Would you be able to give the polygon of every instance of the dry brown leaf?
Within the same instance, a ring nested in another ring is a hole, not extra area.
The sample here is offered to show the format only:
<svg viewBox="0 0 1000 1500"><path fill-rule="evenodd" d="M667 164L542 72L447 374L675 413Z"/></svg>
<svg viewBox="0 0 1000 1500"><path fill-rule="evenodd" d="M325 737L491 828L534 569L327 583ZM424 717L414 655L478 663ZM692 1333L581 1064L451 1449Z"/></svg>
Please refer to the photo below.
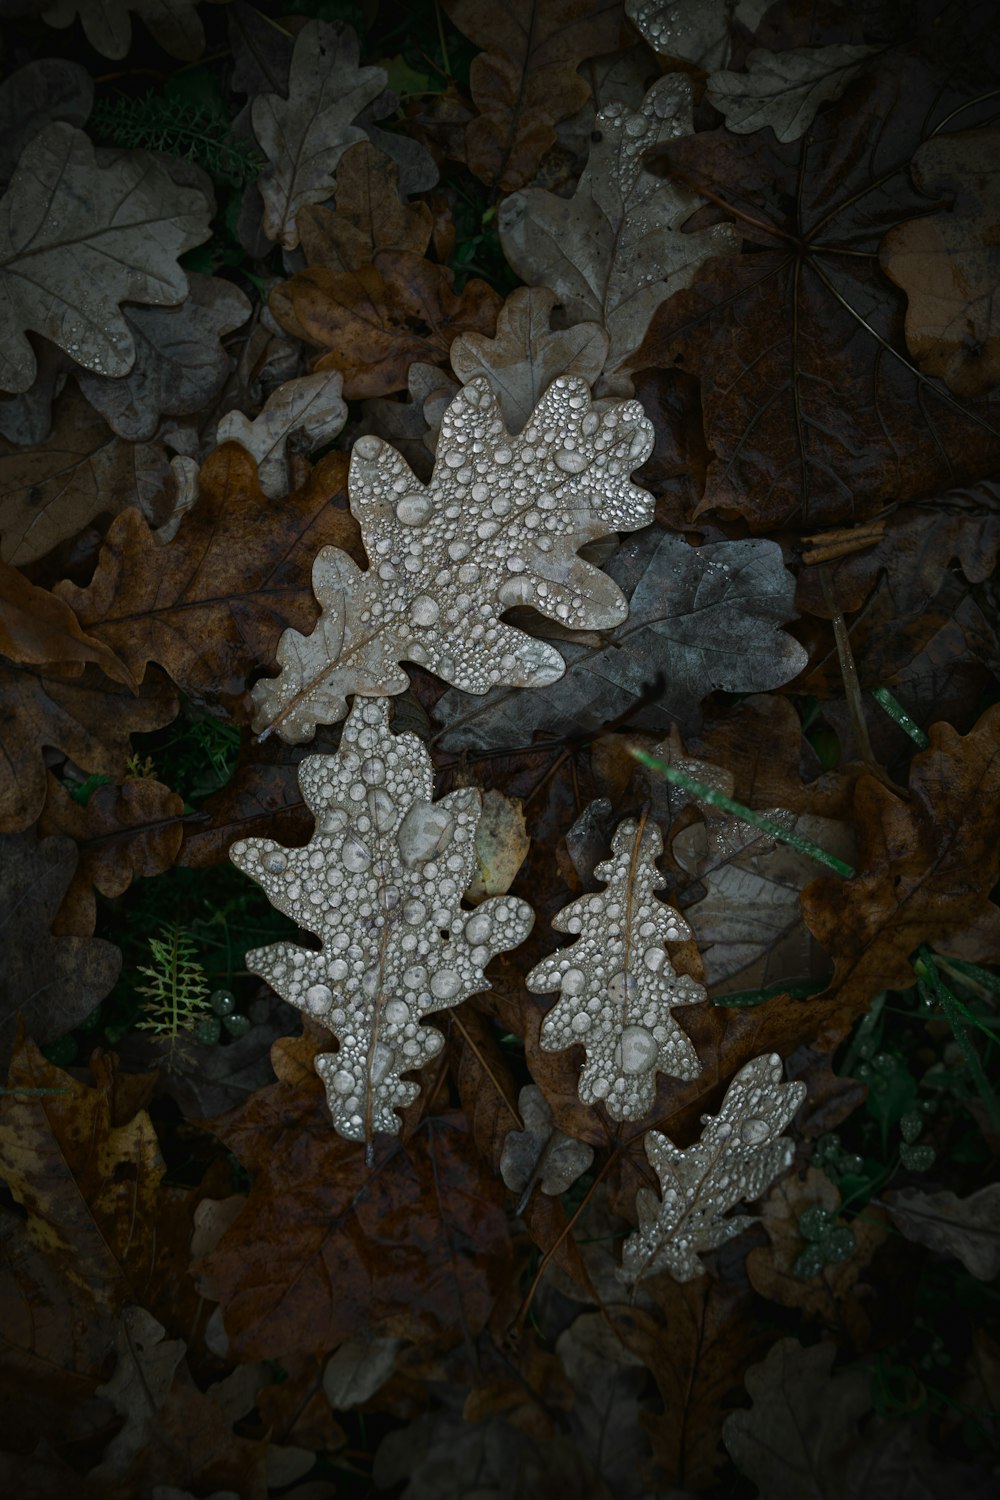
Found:
<svg viewBox="0 0 1000 1500"><path fill-rule="evenodd" d="M470 169L490 187L506 193L531 181L547 151L556 143L555 123L578 111L588 98L589 88L576 69L584 59L612 51L618 40L621 18L618 5L607 0L510 0L501 6L489 0L445 0L444 10L459 30L484 51L473 60L470 71L470 90L479 114L466 125L464 151Z"/></svg>
<svg viewBox="0 0 1000 1500"><path fill-rule="evenodd" d="M69 672L90 663L100 666L106 675L130 687L135 687L134 680L124 665L109 648L85 633L68 605L52 593L32 583L15 568L0 561L0 652L13 663L35 666L53 664Z"/></svg>
<svg viewBox="0 0 1000 1500"><path fill-rule="evenodd" d="M470 280L459 295L453 291L454 274L446 267L435 264L410 250L378 252L375 262L350 273L311 268L296 274L271 303L277 320L318 348L330 350L317 361L316 369L338 369L344 374L344 395L349 399L378 396L406 388L409 367L415 360L444 365L455 336L469 331L492 334L502 300L483 280ZM289 300L293 316L290 321L283 310Z"/></svg>
<svg viewBox="0 0 1000 1500"><path fill-rule="evenodd" d="M399 172L395 163L367 141L360 141L346 150L338 165L334 207L305 207L299 214L298 225L303 251L310 266L336 271L356 271L372 263L378 252L396 250L423 255L430 241L434 215L426 203L406 204L401 200L398 187Z"/></svg>
<svg viewBox="0 0 1000 1500"><path fill-rule="evenodd" d="M174 541L161 548L138 510L127 510L112 525L93 580L86 590L64 581L57 589L89 631L118 652L140 680L150 660L160 662L184 692L233 704L243 701L248 675L271 660L281 631L291 623L306 624L313 615L309 586L309 567L317 549L330 543L356 550L357 524L331 501L343 490L347 456L333 452L319 463L307 484L279 502L269 501L260 488L253 459L232 442L216 450L202 467L200 500L184 518Z"/></svg>
<svg viewBox="0 0 1000 1500"><path fill-rule="evenodd" d="M942 379L958 396L971 397L983 394L1000 381L1000 306L996 293L1000 275L1000 243L997 226L1000 215L1000 130L995 126L953 135L935 135L918 148L910 168L916 185L930 197L951 199L950 211L913 219L891 230L882 241L879 259L884 270L909 297L905 327L906 345L924 373Z"/></svg>

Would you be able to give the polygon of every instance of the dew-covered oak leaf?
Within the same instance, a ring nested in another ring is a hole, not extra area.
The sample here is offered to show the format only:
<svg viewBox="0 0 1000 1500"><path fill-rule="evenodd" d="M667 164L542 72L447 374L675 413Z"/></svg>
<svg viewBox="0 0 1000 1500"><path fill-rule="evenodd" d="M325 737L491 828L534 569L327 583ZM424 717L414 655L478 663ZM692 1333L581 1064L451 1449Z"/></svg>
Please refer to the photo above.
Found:
<svg viewBox="0 0 1000 1500"><path fill-rule="evenodd" d="M725 1212L740 1202L754 1202L793 1159L793 1143L781 1133L807 1094L805 1083L783 1083L781 1058L773 1053L754 1058L740 1069L729 1085L717 1116L704 1115L701 1139L685 1150L678 1149L665 1135L651 1130L645 1137L646 1154L661 1182L661 1198L648 1189L640 1189L635 1202L640 1227L625 1242L619 1278L631 1284L650 1274L667 1269L677 1281L690 1281L704 1272L698 1254L718 1247L742 1232L752 1221L746 1214L723 1219Z"/></svg>
<svg viewBox="0 0 1000 1500"><path fill-rule="evenodd" d="M60 120L49 124L23 152L10 186L0 204L0 316L7 331L0 363L0 389L17 393L30 389L38 366L27 334L29 330L49 338L88 371L112 377L128 374L136 357L135 341L119 305L125 302L174 307L185 299L189 285L177 258L209 237L210 204L201 190L176 184L161 165L144 152L124 152L106 166L97 163L92 143L82 131Z"/></svg>
<svg viewBox="0 0 1000 1500"><path fill-rule="evenodd" d="M717 71L708 80L707 98L724 115L728 130L744 135L770 126L779 142L798 140L810 127L821 105L839 98L845 88L877 48L844 44L824 47L791 48L777 54L766 49L755 49L747 56L745 72Z"/></svg>
<svg viewBox="0 0 1000 1500"><path fill-rule="evenodd" d="M440 1032L421 1024L423 1015L452 1007L488 987L483 968L493 955L519 945L531 928L534 914L526 903L510 896L488 898L473 911L460 905L476 864L475 837L481 802L476 788L462 788L433 803L433 765L414 734L390 735L386 700L357 698L335 756L308 756L299 766L299 785L317 824L307 846L290 850L264 838L239 841L231 849L232 861L261 885L272 904L322 940L320 952L283 941L248 953L247 965L290 1003L335 1033L340 1050L316 1057L336 1129L345 1139L370 1141L375 1132L396 1133L400 1123L394 1111L415 1099L419 1085L402 1079L402 1073L422 1066L439 1052L444 1040Z"/></svg>
<svg viewBox="0 0 1000 1500"><path fill-rule="evenodd" d="M343 718L348 694L389 695L405 691L409 679L398 663L412 660L466 692L480 695L497 686L543 686L560 678L566 666L558 650L499 620L504 609L527 604L567 629L608 629L624 619L629 608L619 586L576 553L585 543L612 532L638 528L652 520L653 498L628 478L652 450L652 428L637 402L617 402L596 411L583 381L563 376L551 384L521 434L510 436L485 378L479 377L460 390L444 416L432 480L424 486L393 447L370 435L354 444L349 477L350 506L360 525L370 567L364 573L339 548L324 548L316 558L313 579L322 614L311 636L287 629L276 651L282 674L254 686L257 732L276 730L290 743L309 739L318 724Z"/></svg>
<svg viewBox="0 0 1000 1500"><path fill-rule="evenodd" d="M579 1079L579 1097L586 1104L602 1102L613 1119L643 1118L653 1104L657 1071L680 1079L694 1079L701 1069L695 1047L671 1016L672 1008L705 1001L705 988L688 975L675 973L667 947L692 937L683 917L652 894L663 881L653 861L662 851L662 839L655 824L627 819L619 825L612 839L613 858L595 867L596 879L607 882L606 890L581 896L562 909L551 922L555 930L576 935L576 942L551 955L533 968L525 982L533 993L561 990L560 998L546 1016L541 1031L542 1050L559 1051L580 1041L586 1049L586 1063Z"/></svg>

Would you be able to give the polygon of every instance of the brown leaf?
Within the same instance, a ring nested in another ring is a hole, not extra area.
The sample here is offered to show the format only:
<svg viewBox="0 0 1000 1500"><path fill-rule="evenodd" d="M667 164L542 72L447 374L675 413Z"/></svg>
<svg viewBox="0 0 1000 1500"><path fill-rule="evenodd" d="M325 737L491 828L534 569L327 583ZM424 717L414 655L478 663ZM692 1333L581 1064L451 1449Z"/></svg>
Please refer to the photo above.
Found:
<svg viewBox="0 0 1000 1500"><path fill-rule="evenodd" d="M511 1255L501 1185L484 1172L462 1115L451 1114L424 1120L406 1143L380 1138L373 1169L366 1168L362 1145L345 1141L331 1129L318 1078L302 1074L317 1043L306 1038L301 1057L280 1043L273 1055L282 1081L254 1095L244 1106L211 1127L255 1175L245 1209L201 1268L217 1289L232 1350L239 1358L277 1358L290 1351L328 1351L368 1323L378 1332L450 1345L474 1336L486 1322Z"/></svg>
<svg viewBox="0 0 1000 1500"><path fill-rule="evenodd" d="M865 774L856 784L854 819L860 838L857 875L852 881L826 876L808 886L801 897L805 923L835 960L834 979L817 1003L832 1001L841 1016L857 1016L880 990L913 984L910 956L923 943L947 946L979 921L996 923L996 909L989 900L1000 860L1000 705L988 710L964 738L946 723L931 725L929 747L912 758L908 801L896 796L873 777ZM967 956L991 962L997 956L991 946Z"/></svg>
<svg viewBox="0 0 1000 1500"><path fill-rule="evenodd" d="M19 566L42 557L101 516L116 514L131 505L138 505L154 523L166 518L178 483L160 443L130 443L114 435L73 383L57 401L55 430L44 442L26 449L0 438L0 527L3 558Z"/></svg>
<svg viewBox="0 0 1000 1500"><path fill-rule="evenodd" d="M85 633L69 606L50 592L32 583L8 563L0 562L0 651L13 663L36 666L54 664L70 671L75 664L94 663L102 668L106 675L132 689L136 683L122 662L103 644Z"/></svg>
<svg viewBox="0 0 1000 1500"><path fill-rule="evenodd" d="M492 335L501 299L484 281L471 279L460 294L453 292L454 273L408 250L379 251L373 263L345 273L313 268L298 273L280 291L292 301L293 322L284 317L280 299L271 305L275 315L291 331L321 349L330 350L317 362L316 369L338 369L344 374L344 395L349 399L378 396L406 388L409 365L415 361L444 365L455 336L470 331Z"/></svg>
<svg viewBox="0 0 1000 1500"><path fill-rule="evenodd" d="M486 0L447 0L444 7L451 21L483 52L473 60L470 72L471 94L480 114L465 127L465 156L472 171L490 187L507 193L531 181L545 153L555 144L555 123L577 112L589 98L589 88L576 69L584 59L614 50L622 22L619 6L604 0L516 0L501 6Z"/></svg>
<svg viewBox="0 0 1000 1500"><path fill-rule="evenodd" d="M161 548L138 510L128 510L113 523L92 583L85 590L65 581L57 590L97 638L117 651L139 679L150 661L159 661L185 693L215 701L240 700L249 674L272 660L279 635L288 624L307 624L315 618L308 573L317 549L333 543L357 554L357 523L331 502L343 488L347 457L336 451L318 463L307 485L279 501L269 500L260 489L254 460L235 444L224 444L202 466L200 500L183 521L173 542Z"/></svg>
<svg viewBox="0 0 1000 1500"><path fill-rule="evenodd" d="M39 1042L48 1043L65 1034L87 1016L114 985L122 958L113 943L87 936L53 937L51 926L76 868L77 853L69 838L38 839L33 832L3 836L0 866L0 929L6 936L4 961L0 976L0 1073L6 1064L16 1029L18 1012L22 1012L29 1034Z"/></svg>
<svg viewBox="0 0 1000 1500"><path fill-rule="evenodd" d="M130 749L129 734L150 732L170 722L177 714L177 696L160 674L150 677L136 694L114 683L94 666L67 670L19 667L0 660L0 832L18 832L35 822L45 801L46 777L45 747L61 750L84 772L118 777L123 774Z"/></svg>
<svg viewBox="0 0 1000 1500"><path fill-rule="evenodd" d="M94 888L109 899L121 895L136 877L158 876L173 865L182 844L184 799L154 779L140 778L94 789L84 807L50 774L45 806L39 824L39 834L66 834L78 844L79 860L59 912L58 931L84 937L93 931L96 915Z"/></svg>
<svg viewBox="0 0 1000 1500"><path fill-rule="evenodd" d="M268 837L288 846L305 843L313 828L313 818L303 799L299 788L296 763L273 763L255 758L239 766L226 786L203 802L197 816L184 824L182 849L177 864L196 868L205 868L228 859L230 845L240 838L254 836Z"/></svg>
<svg viewBox="0 0 1000 1500"><path fill-rule="evenodd" d="M408 251L423 256L430 239L434 217L426 203L405 204L398 191L399 168L368 141L359 141L345 152L338 165L334 208L315 206L302 209L297 218L302 247L309 265L337 272L357 271L373 262L379 251Z"/></svg>
<svg viewBox="0 0 1000 1500"><path fill-rule="evenodd" d="M1000 135L996 126L951 135L936 135L919 147L910 166L915 184L929 197L951 199L950 212L919 216L889 232L881 244L880 261L885 272L907 293L906 338L908 348L924 373L941 378L956 395L976 397L1000 382L1000 314L995 293L1000 274L1000 244L996 233L1000 208L1000 180L997 169Z"/></svg>

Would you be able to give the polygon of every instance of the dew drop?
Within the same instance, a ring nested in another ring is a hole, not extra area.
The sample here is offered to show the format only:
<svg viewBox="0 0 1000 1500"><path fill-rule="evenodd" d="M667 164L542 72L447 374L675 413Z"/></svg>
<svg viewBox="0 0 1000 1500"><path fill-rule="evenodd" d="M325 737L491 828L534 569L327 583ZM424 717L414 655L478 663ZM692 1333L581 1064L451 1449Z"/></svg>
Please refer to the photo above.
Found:
<svg viewBox="0 0 1000 1500"><path fill-rule="evenodd" d="M344 864L349 871L357 873L367 870L371 863L371 852L362 840L352 833L345 841L342 847L341 856Z"/></svg>
<svg viewBox="0 0 1000 1500"><path fill-rule="evenodd" d="M433 504L429 496L415 493L404 495L396 505L396 518L402 525L418 527L423 526L431 517L433 510Z"/></svg>
<svg viewBox="0 0 1000 1500"><path fill-rule="evenodd" d="M277 850L267 851L261 862L264 869L270 873L277 874L283 871L288 863L286 855Z"/></svg>
<svg viewBox="0 0 1000 1500"><path fill-rule="evenodd" d="M765 1141L770 1136L770 1128L764 1120L757 1118L748 1118L741 1123L740 1130L741 1139L748 1145L758 1145Z"/></svg>
<svg viewBox="0 0 1000 1500"><path fill-rule="evenodd" d="M647 1073L654 1067L658 1054L658 1045L652 1034L643 1027L629 1026L623 1032L619 1048L621 1069L626 1075L633 1075Z"/></svg>
<svg viewBox="0 0 1000 1500"><path fill-rule="evenodd" d="M333 998L332 992L326 985L317 984L310 987L306 992L304 997L306 1006L312 1014L322 1014L326 1010Z"/></svg>
<svg viewBox="0 0 1000 1500"><path fill-rule="evenodd" d="M414 598L410 605L409 614L410 619L416 626L430 627L436 623L440 614L440 607L437 601L431 596L427 594L420 594Z"/></svg>
<svg viewBox="0 0 1000 1500"><path fill-rule="evenodd" d="M455 970L444 969L439 971L432 976L430 983L430 988L432 995L439 999L445 1000L454 998L459 992L461 988L461 978Z"/></svg>

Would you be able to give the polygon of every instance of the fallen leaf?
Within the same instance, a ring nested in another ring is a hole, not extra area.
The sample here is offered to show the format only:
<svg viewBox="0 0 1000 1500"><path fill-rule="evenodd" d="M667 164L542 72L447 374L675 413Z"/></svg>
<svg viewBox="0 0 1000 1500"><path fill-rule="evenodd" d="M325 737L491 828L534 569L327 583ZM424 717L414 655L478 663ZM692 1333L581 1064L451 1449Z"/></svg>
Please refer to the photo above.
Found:
<svg viewBox="0 0 1000 1500"><path fill-rule="evenodd" d="M103 516L116 514L129 505L138 505L154 525L167 516L179 481L160 442L133 444L113 435L74 384L64 391L57 404L55 430L30 449L0 439L0 531L3 539L2 558L20 567L41 558Z"/></svg>
<svg viewBox="0 0 1000 1500"><path fill-rule="evenodd" d="M222 279L189 273L189 294L179 306L153 309L130 307L124 316L136 352L130 371L113 379L99 373L80 372L77 381L85 397L103 416L116 434L133 442L153 440L164 416L184 416L210 409L230 373L230 358L221 340L223 335L243 325L250 316L251 302L237 287Z"/></svg>
<svg viewBox="0 0 1000 1500"><path fill-rule="evenodd" d="M756 48L746 56L746 73L722 71L712 72L705 91L711 104L723 114L727 129L741 135L770 127L779 142L785 143L799 139L811 126L821 105L837 100L868 59L878 53L878 47L843 45L795 48L778 53Z"/></svg>
<svg viewBox="0 0 1000 1500"><path fill-rule="evenodd" d="M672 75L655 83L636 113L614 104L598 114L588 165L571 200L534 186L504 198L497 218L504 255L521 280L553 290L569 323L595 322L606 330L610 343L604 377L612 376L641 343L657 308L680 289L690 285L703 261L736 248L737 240L728 225L694 233L683 233L683 225L701 204L698 196L649 172L643 158L652 149L692 133L692 84L682 75ZM630 393L627 384L615 393Z"/></svg>
<svg viewBox="0 0 1000 1500"><path fill-rule="evenodd" d="M893 1190L883 1194L883 1200L893 1221L908 1238L936 1252L958 1258L970 1274L980 1280L990 1281L1000 1272L1000 1185L993 1183L963 1198L948 1190L929 1193L915 1187Z"/></svg>
<svg viewBox="0 0 1000 1500"><path fill-rule="evenodd" d="M531 840L527 833L522 803L490 788L482 797L482 811L475 835L475 866L473 875L466 892L467 899L477 905L487 897L505 894L510 888L529 851Z"/></svg>
<svg viewBox="0 0 1000 1500"><path fill-rule="evenodd" d="M652 49L666 59L690 62L707 72L725 66L730 54L730 34L735 0L625 0L626 15Z"/></svg>
<svg viewBox="0 0 1000 1500"><path fill-rule="evenodd" d="M631 708L630 721L638 727L697 726L699 701L714 689L750 693L786 683L800 672L808 659L802 647L779 627L792 616L793 579L784 567L778 543L758 540L715 543L695 549L678 536L652 529L622 546L604 570L629 599L628 616L590 644L577 645L565 638L548 649L557 650L565 666L560 679L534 698L498 689L473 706L462 693L448 692L435 704L435 718L444 725L440 742L447 749L530 744L532 731L544 729L549 735L592 734ZM635 699L653 700L636 714Z"/></svg>
<svg viewBox="0 0 1000 1500"><path fill-rule="evenodd" d="M820 1000L833 999L840 1014L860 1015L880 990L906 988L914 982L910 956L924 943L943 947L987 919L996 920L990 898L1000 860L1000 709L991 707L965 737L943 722L929 727L929 747L914 756L910 768L908 800L894 794L869 774L861 775L855 787L854 822L859 834L858 874L850 880L824 876L807 887L801 897L804 922L834 960L834 976ZM992 961L992 946L974 956Z"/></svg>
<svg viewBox="0 0 1000 1500"><path fill-rule="evenodd" d="M505 1185L514 1193L522 1195L536 1179L542 1192L551 1196L560 1196L591 1166L594 1153L592 1147L577 1141L554 1128L550 1109L543 1093L535 1084L522 1086L518 1098L518 1107L525 1129L509 1131L505 1137L499 1167Z"/></svg>
<svg viewBox="0 0 1000 1500"><path fill-rule="evenodd" d="M30 1037L47 1044L71 1030L91 1012L112 987L118 975L122 956L112 942L90 937L53 937L50 930L76 866L77 852L70 838L57 837L41 839L30 833L3 836L2 884L0 890L0 927L7 935L5 960L0 979L0 1074L6 1065L21 1012ZM19 938L18 934L30 935L30 942Z"/></svg>
<svg viewBox="0 0 1000 1500"><path fill-rule="evenodd" d="M290 250L299 244L298 211L307 205L321 202L333 194L335 169L348 146L365 138L363 128L351 122L385 89L386 75L380 67L358 68L358 41L350 27L310 20L297 35L291 63L287 99L276 93L257 95L252 106L253 130L270 163L257 181L264 204L264 233Z"/></svg>
<svg viewBox="0 0 1000 1500"><path fill-rule="evenodd" d="M173 1383L175 1372L187 1349L183 1340L164 1340L165 1328L142 1307L127 1306L122 1310L116 1343L117 1357L113 1378L97 1388L96 1394L107 1399L124 1419L124 1424L108 1446L100 1463L90 1473L89 1478L109 1482L124 1479L152 1436L159 1419L159 1413Z"/></svg>
<svg viewBox="0 0 1000 1500"><path fill-rule="evenodd" d="M418 1086L400 1075L423 1067L442 1049L441 1033L420 1023L425 1015L452 1007L489 986L482 969L493 954L517 946L534 920L526 902L498 896L482 902L471 916L459 904L472 876L481 797L474 789L458 790L432 804L433 776L428 754L415 735L389 736L387 702L359 697L344 727L337 756L310 756L299 765L299 784L318 826L304 849L285 849L261 838L237 842L229 852L234 864L259 883L273 904L322 940L320 954L287 942L249 951L245 964L292 1004L335 1034L339 1047L316 1058L336 1130L347 1139L371 1144L375 1132L397 1133L401 1124L395 1111L416 1099Z"/></svg>
<svg viewBox="0 0 1000 1500"><path fill-rule="evenodd" d="M26 331L44 334L88 370L111 376L127 375L136 357L135 342L119 304L124 301L171 306L182 302L189 286L176 258L209 236L210 207L203 193L177 184L147 152L123 152L107 167L97 163L92 144L83 132L60 120L47 126L25 150L0 208L0 301L10 332L0 367L0 387L17 393L29 389L38 367Z"/></svg>
<svg viewBox="0 0 1000 1500"><path fill-rule="evenodd" d="M273 391L252 421L239 411L231 411L219 420L216 435L217 445L231 440L239 443L256 461L261 492L270 499L279 499L287 495L290 487L288 467L289 451L310 453L340 433L347 419L347 406L341 398L342 378L337 371L303 376L285 381Z"/></svg>
<svg viewBox="0 0 1000 1500"><path fill-rule="evenodd" d="M343 373L347 398L376 397L406 387L409 366L415 361L443 364L456 335L469 331L492 333L501 298L484 282L472 278L458 295L453 290L454 272L409 250L378 251L375 262L353 271L337 272L315 267L299 272L279 292L291 302L292 320L285 315L283 301L272 298L274 317L298 336L327 352L317 362L316 369L337 369Z"/></svg>
<svg viewBox="0 0 1000 1500"><path fill-rule="evenodd" d="M587 58L611 51L617 42L620 23L618 6L598 0L512 0L502 8L483 0L445 0L444 9L457 28L483 51L471 61L470 92L478 113L465 128L464 156L471 170L492 189L507 193L530 182L547 151L556 143L555 123L575 113L586 101L590 90L576 69Z"/></svg>
<svg viewBox="0 0 1000 1500"><path fill-rule="evenodd" d="M183 691L199 700L240 702L248 675L272 659L280 632L291 620L305 624L311 611L306 583L309 562L318 547L333 541L351 547L357 532L353 519L331 503L343 483L345 456L333 452L317 465L305 486L275 502L262 493L253 459L231 442L214 451L201 467L199 499L168 546L160 546L142 515L132 508L112 522L93 580L86 589L64 581L56 590L92 634L116 650L139 680L152 660L160 663Z"/></svg>
<svg viewBox="0 0 1000 1500"><path fill-rule="evenodd" d="M80 670L87 663L98 665L106 675L127 686L134 687L134 681L122 662L104 645L84 632L73 612L65 602L47 590L33 584L15 568L0 561L0 650L13 664L37 666L54 665L70 671L78 663Z"/></svg>
<svg viewBox="0 0 1000 1500"><path fill-rule="evenodd" d="M660 1180L662 1198L642 1187L635 1198L640 1228L624 1243L619 1279L631 1284L662 1269L682 1283L705 1274L697 1253L718 1248L748 1227L752 1220L745 1215L721 1217L733 1205L758 1200L772 1180L792 1163L792 1140L781 1134L805 1096L805 1084L782 1082L781 1058L773 1053L755 1058L742 1067L729 1085L718 1116L705 1116L701 1139L685 1150L679 1150L668 1137L650 1129L643 1138L646 1154Z"/></svg>
<svg viewBox="0 0 1000 1500"><path fill-rule="evenodd" d="M79 15L89 44L103 56L115 60L127 57L131 43L131 12L140 16L159 45L170 54L187 62L193 62L201 56L205 41L204 31L197 13L198 0L103 0L96 6L89 0L44 0L40 15L49 26L60 28L69 27Z"/></svg>
<svg viewBox="0 0 1000 1500"><path fill-rule="evenodd" d="M337 272L358 271L374 262L376 255L385 251L407 251L422 256L430 240L434 218L427 203L403 203L399 193L397 164L364 139L349 147L338 164L334 207L304 207L297 222L307 264Z"/></svg>
<svg viewBox="0 0 1000 1500"><path fill-rule="evenodd" d="M721 129L674 141L659 158L660 169L688 192L712 193L714 202L696 221L724 219L737 227L752 253L708 260L689 287L659 307L639 352L628 360L632 370L680 365L701 380L705 434L712 456L698 512L739 513L755 531L769 531L795 520L804 527L853 524L905 496L932 493L988 473L1000 458L1000 402L961 402L911 364L904 353L901 297L874 261L886 229L927 210L927 200L909 185L905 169L924 135L968 100L960 87L949 88L938 71L903 49L852 81L841 100L818 117L800 142L780 144L769 130L742 137Z"/></svg>
<svg viewBox="0 0 1000 1500"><path fill-rule="evenodd" d="M344 1342L326 1364L323 1376L323 1390L334 1411L343 1411L362 1405L370 1399L392 1375L400 1349L404 1346L404 1341L398 1338L361 1332Z"/></svg>
<svg viewBox="0 0 1000 1500"><path fill-rule="evenodd" d="M423 487L394 450L373 436L354 444L349 479L351 502L360 519L371 566L362 574L350 557L331 547L318 553L313 585L323 613L311 637L290 629L276 648L282 674L255 686L257 732L276 730L293 743L310 738L318 722L333 723L345 715L347 694L396 695L409 685L399 662L413 660L468 692L483 693L494 683L540 687L563 675L564 661L556 650L499 621L503 609L527 602L571 630L615 625L627 611L620 589L577 553L586 540L643 524L649 517L649 497L627 478L648 451L648 426L637 403L616 403L609 411L592 412L584 383L564 377L548 388L529 426L515 439L504 433L495 399L483 379L461 389L445 416L433 480ZM501 482L525 496L516 506L493 487Z"/></svg>
<svg viewBox="0 0 1000 1500"><path fill-rule="evenodd" d="M951 199L951 211L921 216L890 230L882 242L880 262L884 271L908 296L905 330L907 347L923 374L941 378L957 396L979 397L1000 381L1000 317L995 306L995 291L1000 275L1000 242L996 231L1000 210L1000 179L996 170L1000 132L994 127L948 135L937 135L921 144L910 167L915 184L928 198Z"/></svg>
<svg viewBox="0 0 1000 1500"><path fill-rule="evenodd" d="M85 68L78 63L62 58L39 58L10 73L0 84L0 184L5 185L13 174L22 151L50 123L59 119L80 129L85 125L93 104L94 85Z"/></svg>
<svg viewBox="0 0 1000 1500"><path fill-rule="evenodd" d="M643 1364L617 1330L615 1319L618 1307L580 1314L556 1339L556 1353L577 1397L569 1416L569 1429L579 1453L586 1458L617 1500L637 1500L650 1494L645 1474L650 1465L650 1447L641 1399L647 1378Z"/></svg>
<svg viewBox="0 0 1000 1500"><path fill-rule="evenodd" d="M460 384L465 384L482 375L498 398L503 423L512 434L521 432L547 388L559 376L575 376L592 385L600 375L607 357L608 337L597 323L577 323L569 329L551 330L551 315L558 301L556 293L545 287L519 288L512 292L498 314L495 337L491 339L476 333L464 333L455 339L449 351L451 366Z"/></svg>

